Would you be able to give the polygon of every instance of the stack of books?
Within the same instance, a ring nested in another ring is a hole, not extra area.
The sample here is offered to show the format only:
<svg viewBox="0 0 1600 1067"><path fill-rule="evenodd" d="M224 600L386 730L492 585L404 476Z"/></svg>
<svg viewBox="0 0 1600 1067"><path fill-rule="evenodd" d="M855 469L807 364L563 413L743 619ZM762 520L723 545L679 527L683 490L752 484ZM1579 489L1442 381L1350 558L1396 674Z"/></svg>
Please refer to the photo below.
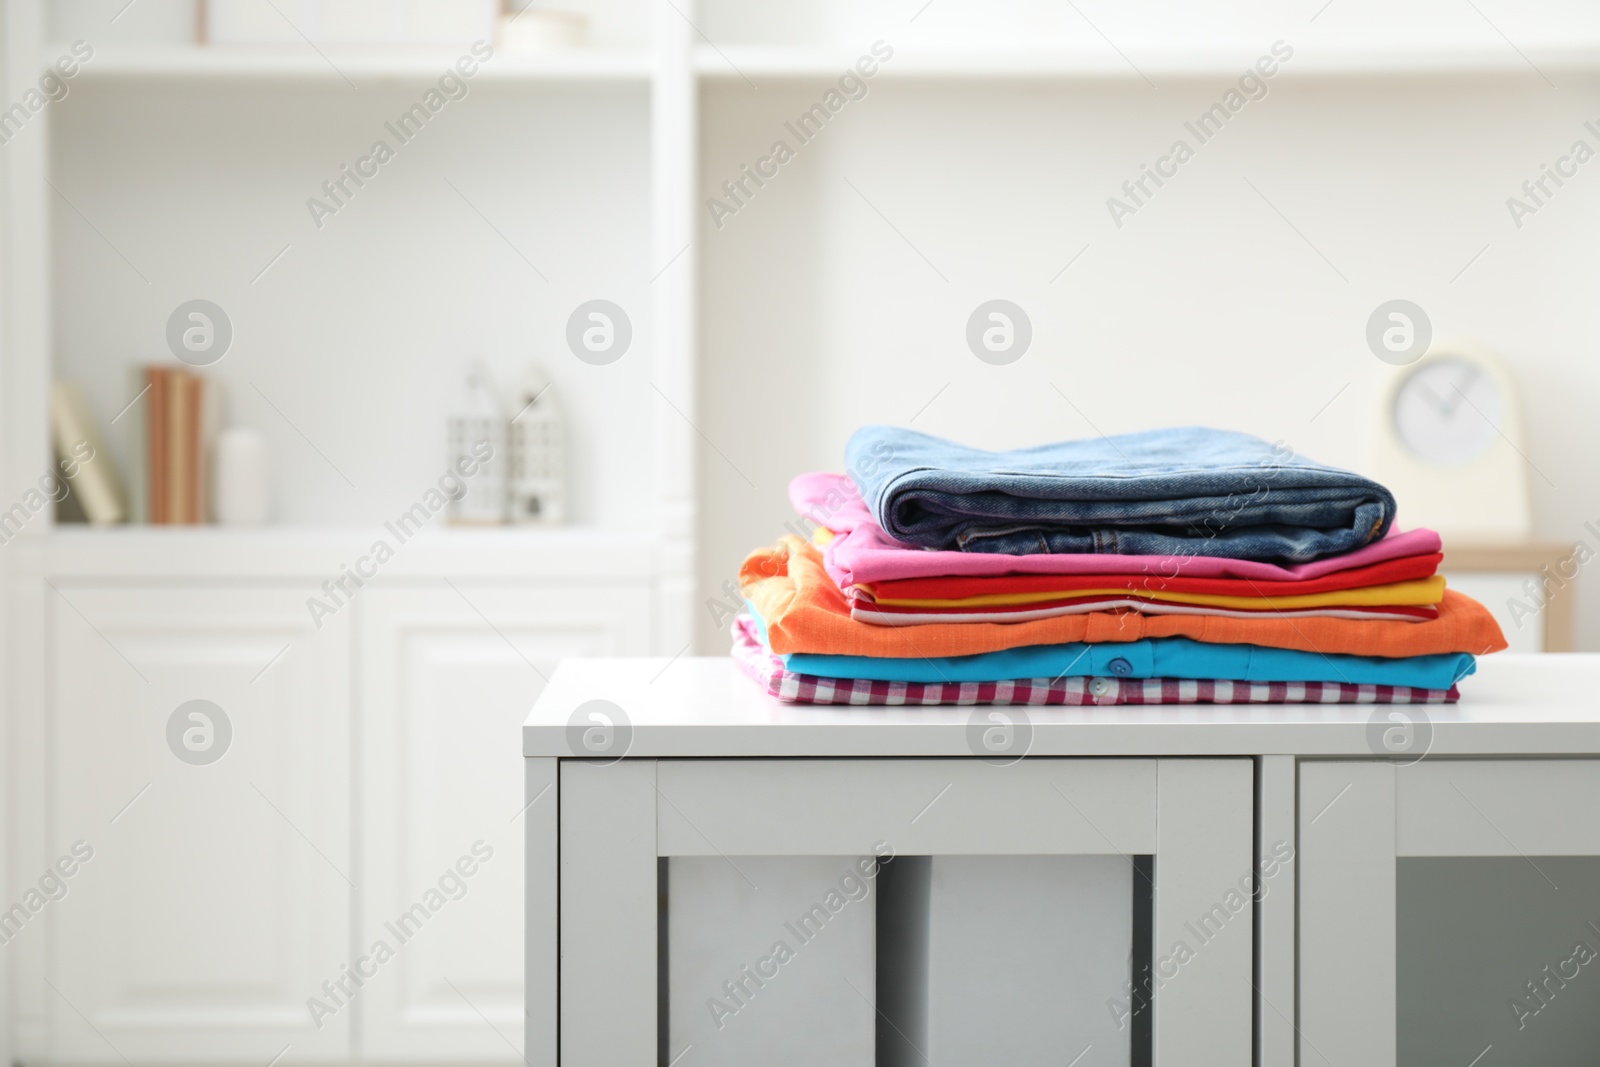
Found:
<svg viewBox="0 0 1600 1067"><path fill-rule="evenodd" d="M136 369L135 390L148 390L126 416L132 420L129 459L131 521L155 524L195 524L207 521L210 510L208 460L221 423L220 389L215 381L166 363Z"/></svg>

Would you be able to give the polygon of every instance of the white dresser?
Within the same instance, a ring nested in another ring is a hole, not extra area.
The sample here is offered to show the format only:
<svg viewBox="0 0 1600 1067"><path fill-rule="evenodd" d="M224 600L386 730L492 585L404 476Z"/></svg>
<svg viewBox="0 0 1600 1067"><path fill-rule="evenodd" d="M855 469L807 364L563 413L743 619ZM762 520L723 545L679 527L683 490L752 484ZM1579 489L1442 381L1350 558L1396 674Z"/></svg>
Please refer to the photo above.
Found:
<svg viewBox="0 0 1600 1067"><path fill-rule="evenodd" d="M1572 977L1574 940L1600 941L1581 921L1600 887L1599 655L1502 656L1484 659L1457 706L1290 705L1067 708L847 708L780 704L725 659L565 660L525 723L527 1062L533 1065L680 1065L759 1062L928 1063L1222 1064L1356 1063L1378 1065L1572 1062L1591 1039L1600 984ZM999 721L1011 742L997 754L973 735Z"/></svg>

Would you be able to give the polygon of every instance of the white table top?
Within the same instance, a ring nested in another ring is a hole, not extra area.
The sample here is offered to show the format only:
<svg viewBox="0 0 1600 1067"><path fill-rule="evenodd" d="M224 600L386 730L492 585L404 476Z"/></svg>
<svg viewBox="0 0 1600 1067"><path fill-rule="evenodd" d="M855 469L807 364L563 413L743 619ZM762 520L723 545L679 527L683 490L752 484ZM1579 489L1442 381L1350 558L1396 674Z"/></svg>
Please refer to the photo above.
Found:
<svg viewBox="0 0 1600 1067"><path fill-rule="evenodd" d="M860 707L787 704L769 696L728 657L574 659L564 660L523 725L523 754L528 757L572 757L583 726L569 731L569 721L588 700L606 700L623 710L628 756L637 758L747 756L971 756L968 722L991 711L1024 712L1032 731L1029 756L1283 755L1369 757L1385 753L1374 739L1392 724L1388 712L1425 713L1429 756L1538 755L1600 755L1600 654L1497 655L1482 658L1477 673L1460 682L1462 698L1457 705L1214 705L1083 707Z"/></svg>

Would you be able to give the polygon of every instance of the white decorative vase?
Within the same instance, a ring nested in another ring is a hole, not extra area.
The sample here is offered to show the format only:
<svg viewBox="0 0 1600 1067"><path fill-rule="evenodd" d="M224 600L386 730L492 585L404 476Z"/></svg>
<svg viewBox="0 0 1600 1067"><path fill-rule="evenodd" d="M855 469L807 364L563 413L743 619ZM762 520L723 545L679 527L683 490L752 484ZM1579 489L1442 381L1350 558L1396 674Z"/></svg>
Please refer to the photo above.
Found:
<svg viewBox="0 0 1600 1067"><path fill-rule="evenodd" d="M215 444L213 472L213 504L215 521L224 526L258 526L266 522L270 508L269 473L265 441L260 432L252 429L236 427L220 432Z"/></svg>

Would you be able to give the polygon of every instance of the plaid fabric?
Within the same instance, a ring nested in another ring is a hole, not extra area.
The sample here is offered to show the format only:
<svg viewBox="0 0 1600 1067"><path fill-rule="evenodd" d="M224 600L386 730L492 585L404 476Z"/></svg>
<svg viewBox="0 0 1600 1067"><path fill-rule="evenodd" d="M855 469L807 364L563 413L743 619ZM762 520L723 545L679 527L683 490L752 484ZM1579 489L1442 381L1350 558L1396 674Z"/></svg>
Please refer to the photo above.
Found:
<svg viewBox="0 0 1600 1067"><path fill-rule="evenodd" d="M956 683L916 683L827 678L790 672L754 635L753 628L742 616L734 625L733 657L770 695L787 702L818 704L877 705L1014 705L1105 706L1109 705L1305 703L1342 704L1441 704L1457 702L1460 693L1454 685L1447 690L1324 682L1253 682L1212 679L1073 677Z"/></svg>

